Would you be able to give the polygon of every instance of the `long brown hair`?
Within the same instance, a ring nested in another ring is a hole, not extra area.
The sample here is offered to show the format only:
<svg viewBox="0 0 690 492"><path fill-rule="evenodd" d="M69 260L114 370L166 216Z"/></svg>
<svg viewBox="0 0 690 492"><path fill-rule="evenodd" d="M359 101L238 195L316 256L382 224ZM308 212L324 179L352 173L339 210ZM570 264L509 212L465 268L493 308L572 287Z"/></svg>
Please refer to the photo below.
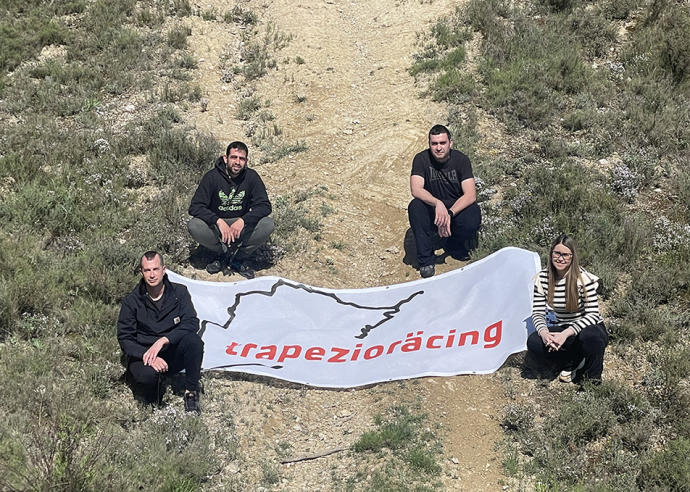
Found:
<svg viewBox="0 0 690 492"><path fill-rule="evenodd" d="M547 300L550 305L553 305L553 301L555 286L557 279L557 272L553 264L553 252L556 246L560 244L569 249L572 253L570 265L565 275L566 283L566 310L569 312L577 312L579 308L579 302L578 279L583 283L580 273L579 261L576 242L572 237L566 234L562 234L555 239L549 251L548 266L548 295Z"/></svg>

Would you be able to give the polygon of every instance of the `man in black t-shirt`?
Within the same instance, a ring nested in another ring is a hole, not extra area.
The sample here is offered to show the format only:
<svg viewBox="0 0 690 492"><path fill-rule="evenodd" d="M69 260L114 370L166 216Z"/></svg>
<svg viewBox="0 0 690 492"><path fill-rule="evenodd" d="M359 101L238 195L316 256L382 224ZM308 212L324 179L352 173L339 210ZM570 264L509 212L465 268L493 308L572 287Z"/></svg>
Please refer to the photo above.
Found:
<svg viewBox="0 0 690 492"><path fill-rule="evenodd" d="M476 234L481 222L481 212L476 200L475 183L469 158L461 152L451 149L453 143L449 129L442 125L434 125L429 132L429 148L417 154L413 161L410 183L413 198L408 207L408 214L411 227L415 239L420 275L425 278L433 276L435 271L434 234L446 239L445 251L451 256L461 261L469 261L469 250L475 247Z"/></svg>

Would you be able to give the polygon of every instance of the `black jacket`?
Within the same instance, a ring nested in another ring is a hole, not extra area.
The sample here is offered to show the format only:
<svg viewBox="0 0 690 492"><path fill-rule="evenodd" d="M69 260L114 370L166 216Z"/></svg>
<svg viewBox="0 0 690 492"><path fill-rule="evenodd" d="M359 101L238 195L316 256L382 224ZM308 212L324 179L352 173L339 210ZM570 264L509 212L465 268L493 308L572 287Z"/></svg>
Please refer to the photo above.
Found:
<svg viewBox="0 0 690 492"><path fill-rule="evenodd" d="M188 333L197 333L199 328L199 321L188 291L184 285L170 282L166 274L163 280L165 286L162 301L162 308L158 310L147 295L146 287L143 278L135 289L123 300L117 324L117 335L120 346L126 355L143 359L143 355L154 342L165 335L171 344L175 344Z"/></svg>
<svg viewBox="0 0 690 492"><path fill-rule="evenodd" d="M272 210L263 181L255 170L245 167L236 178L232 178L227 172L225 163L221 155L215 162L214 167L204 175L190 203L189 214L202 220L211 226L216 224L217 218L231 218L242 217L246 227L254 227L260 219L270 214Z"/></svg>

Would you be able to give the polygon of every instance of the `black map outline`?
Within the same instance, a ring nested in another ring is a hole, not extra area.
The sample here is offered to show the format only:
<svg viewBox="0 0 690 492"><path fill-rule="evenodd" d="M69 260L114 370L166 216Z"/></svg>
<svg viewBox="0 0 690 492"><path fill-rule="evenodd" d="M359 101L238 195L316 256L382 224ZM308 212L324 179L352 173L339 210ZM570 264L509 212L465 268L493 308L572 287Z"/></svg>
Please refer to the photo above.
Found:
<svg viewBox="0 0 690 492"><path fill-rule="evenodd" d="M324 292L312 287L299 283L292 283L280 278L273 285L269 291L256 290L237 293L235 296L235 302L227 308L229 318L223 325L207 320L202 320L199 332L199 336L203 336L208 324L215 325L227 330L236 316L236 311L239 306L242 297L256 294L271 297L276 294L278 288L282 286L290 287L296 290L301 289L311 294L316 294L328 297L334 300L339 304L366 310L385 310L382 319L374 325L366 324L354 338L363 339L374 329L393 318L395 314L399 313L402 305L409 303L417 295L424 294L424 290L416 291L406 298L391 306L383 306L377 307L360 305L353 302L345 301L339 298L336 294L328 292Z"/></svg>

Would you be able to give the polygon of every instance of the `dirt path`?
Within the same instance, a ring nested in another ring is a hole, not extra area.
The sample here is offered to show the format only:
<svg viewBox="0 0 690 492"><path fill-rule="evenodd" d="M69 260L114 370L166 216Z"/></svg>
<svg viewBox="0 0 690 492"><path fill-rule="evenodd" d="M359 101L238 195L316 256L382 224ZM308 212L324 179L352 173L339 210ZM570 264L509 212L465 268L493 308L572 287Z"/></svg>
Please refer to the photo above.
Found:
<svg viewBox="0 0 690 492"><path fill-rule="evenodd" d="M309 147L306 151L258 166L260 154L251 148L253 164L265 180L271 197L322 188L310 205L325 207L333 213L323 214L323 239L311 243L305 254L284 259L263 274L277 275L318 286L350 288L392 284L417 279L418 273L403 263L403 239L407 226L406 207L409 200L409 172L413 155L426 146L425 133L432 124L446 120L443 108L423 98L409 73L416 35L452 8L450 1L390 0L303 0L241 1L240 5L257 13L263 30L270 23L293 38L275 57L278 66L250 86L238 79L222 81L224 70L240 59L242 27L219 20L233 6L219 0L201 0L195 3L201 12L214 10L220 14L215 22L196 17L183 20L191 27L190 48L201 61L195 77L208 101L207 112L196 106L187 110L186 119L201 130L211 132L221 143L236 139L248 140L248 123L237 118L242 99L257 97L285 142L303 142ZM210 381L211 404L205 418L222 419L223 411L232 412L240 440L240 469L225 470L224 477L255 486L265 475L265 459L275 459L288 444L290 454L306 454L325 448L349 445L361 431L372 427L372 417L388 404L403 399L420 398L432 421L441 423L444 430L443 482L449 490L499 490L500 464L494 445L501 436L497 421L502 405L502 391L497 377L427 378L416 384L381 385L370 389L346 392L297 389L220 377ZM281 490L334 489L349 466L347 458L335 456L282 468ZM442 273L461 265L453 260L437 269Z"/></svg>

